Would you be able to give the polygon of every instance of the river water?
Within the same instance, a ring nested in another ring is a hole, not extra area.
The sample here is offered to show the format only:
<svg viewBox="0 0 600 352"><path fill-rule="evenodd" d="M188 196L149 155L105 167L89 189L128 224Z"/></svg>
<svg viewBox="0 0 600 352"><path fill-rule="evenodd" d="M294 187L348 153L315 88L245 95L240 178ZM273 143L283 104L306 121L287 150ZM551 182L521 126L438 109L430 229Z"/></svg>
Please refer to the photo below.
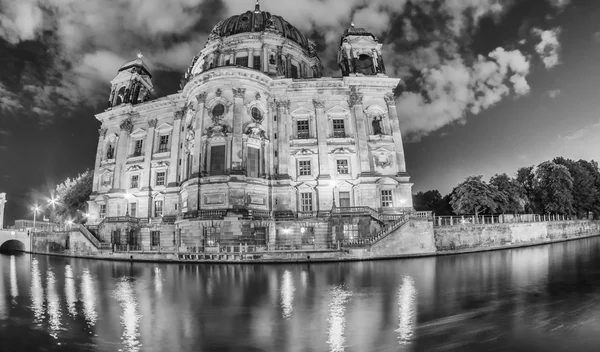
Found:
<svg viewBox="0 0 600 352"><path fill-rule="evenodd" d="M21 254L0 256L0 351L362 351L598 351L600 344L600 237L548 245L493 252L427 258L349 263L257 265L199 265L114 262Z"/></svg>

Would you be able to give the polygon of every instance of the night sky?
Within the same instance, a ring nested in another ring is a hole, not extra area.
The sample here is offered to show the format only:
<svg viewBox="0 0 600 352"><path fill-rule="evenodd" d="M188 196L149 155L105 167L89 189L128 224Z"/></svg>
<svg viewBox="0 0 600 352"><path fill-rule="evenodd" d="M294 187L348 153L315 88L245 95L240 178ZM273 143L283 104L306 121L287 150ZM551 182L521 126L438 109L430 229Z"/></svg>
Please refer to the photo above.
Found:
<svg viewBox="0 0 600 352"><path fill-rule="evenodd" d="M575 159L597 160L596 151L600 141L600 101L596 87L600 72L600 2L591 0L372 0L261 0L261 9L282 16L316 42L327 76L341 76L335 60L341 34L352 22L375 33L384 44L386 68L390 76L401 77L406 84L395 92L404 136L407 167L416 192L437 188L444 195L468 175L481 174L487 179L496 173L514 175L518 167L533 165L560 155ZM11 225L15 219L33 217L29 207L49 195L57 183L93 167L100 123L93 116L105 108L109 92L109 83L121 65L141 51L153 74L153 82L159 97L179 90L179 81L191 60L204 46L208 33L218 21L254 8L253 0L122 0L0 0L0 192L7 192L6 224Z"/></svg>

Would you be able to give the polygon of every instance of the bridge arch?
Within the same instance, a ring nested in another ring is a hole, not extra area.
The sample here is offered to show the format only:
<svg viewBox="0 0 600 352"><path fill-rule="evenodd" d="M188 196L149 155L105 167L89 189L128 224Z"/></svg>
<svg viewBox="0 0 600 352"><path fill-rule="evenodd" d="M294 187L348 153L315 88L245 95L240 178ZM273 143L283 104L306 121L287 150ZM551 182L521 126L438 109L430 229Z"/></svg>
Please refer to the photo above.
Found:
<svg viewBox="0 0 600 352"><path fill-rule="evenodd" d="M24 252L26 249L26 244L21 241L17 239L10 239L0 244L0 252L4 252L19 251Z"/></svg>

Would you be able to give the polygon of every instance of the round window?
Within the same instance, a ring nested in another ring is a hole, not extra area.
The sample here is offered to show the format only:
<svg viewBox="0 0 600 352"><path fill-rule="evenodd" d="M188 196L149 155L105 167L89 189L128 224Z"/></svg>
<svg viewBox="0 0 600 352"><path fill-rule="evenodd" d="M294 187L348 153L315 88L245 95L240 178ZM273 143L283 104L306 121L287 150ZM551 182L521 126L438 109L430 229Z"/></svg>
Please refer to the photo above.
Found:
<svg viewBox="0 0 600 352"><path fill-rule="evenodd" d="M214 117L219 117L223 115L225 111L225 108L223 104L218 104L213 108L212 113Z"/></svg>
<svg viewBox="0 0 600 352"><path fill-rule="evenodd" d="M253 107L251 110L251 114L253 119L258 121L262 120L262 113L257 107Z"/></svg>

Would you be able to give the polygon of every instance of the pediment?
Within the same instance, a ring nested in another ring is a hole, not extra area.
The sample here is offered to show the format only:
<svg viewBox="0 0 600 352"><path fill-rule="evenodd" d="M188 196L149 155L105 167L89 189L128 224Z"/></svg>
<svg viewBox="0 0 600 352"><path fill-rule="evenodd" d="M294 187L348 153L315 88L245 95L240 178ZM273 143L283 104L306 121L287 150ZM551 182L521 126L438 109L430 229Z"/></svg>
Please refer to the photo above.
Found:
<svg viewBox="0 0 600 352"><path fill-rule="evenodd" d="M374 154L388 154L392 152L393 152L393 150L387 147L383 146L380 146L370 151Z"/></svg>
<svg viewBox="0 0 600 352"><path fill-rule="evenodd" d="M102 175L105 174L109 173L113 173L114 169L110 167L106 167L104 168L100 170L99 170L98 174Z"/></svg>
<svg viewBox="0 0 600 352"><path fill-rule="evenodd" d="M303 190L308 191L313 191L315 187L307 183L303 182L295 186L296 188L297 189L301 191Z"/></svg>
<svg viewBox="0 0 600 352"><path fill-rule="evenodd" d="M292 155L298 156L299 155L312 155L316 154L315 152L309 149L303 148L301 149L299 149L293 152L292 151Z"/></svg>
<svg viewBox="0 0 600 352"><path fill-rule="evenodd" d="M349 114L350 111L347 109L339 105L336 105L326 111L327 115L345 115Z"/></svg>
<svg viewBox="0 0 600 352"><path fill-rule="evenodd" d="M310 116L314 115L314 111L304 106L301 106L299 107L293 111L291 113L292 116Z"/></svg>
<svg viewBox="0 0 600 352"><path fill-rule="evenodd" d="M155 130L161 133L165 133L170 132L173 128L174 127L170 124L166 122L162 122Z"/></svg>
<svg viewBox="0 0 600 352"><path fill-rule="evenodd" d="M351 149L343 147L339 147L331 151L331 154L351 154L355 153L355 151Z"/></svg>
<svg viewBox="0 0 600 352"><path fill-rule="evenodd" d="M160 161L152 163L152 168L159 168L168 167L170 163L167 161Z"/></svg>
<svg viewBox="0 0 600 352"><path fill-rule="evenodd" d="M392 178L388 177L383 177L376 181L377 184L380 185L398 185L399 183L399 182Z"/></svg>
<svg viewBox="0 0 600 352"><path fill-rule="evenodd" d="M140 139L145 137L147 133L147 131L141 128L137 128L131 133L131 137L134 139Z"/></svg>
<svg viewBox="0 0 600 352"><path fill-rule="evenodd" d="M142 169L143 169L143 167L137 164L136 165L132 165L128 167L126 171L129 172L138 171Z"/></svg>

